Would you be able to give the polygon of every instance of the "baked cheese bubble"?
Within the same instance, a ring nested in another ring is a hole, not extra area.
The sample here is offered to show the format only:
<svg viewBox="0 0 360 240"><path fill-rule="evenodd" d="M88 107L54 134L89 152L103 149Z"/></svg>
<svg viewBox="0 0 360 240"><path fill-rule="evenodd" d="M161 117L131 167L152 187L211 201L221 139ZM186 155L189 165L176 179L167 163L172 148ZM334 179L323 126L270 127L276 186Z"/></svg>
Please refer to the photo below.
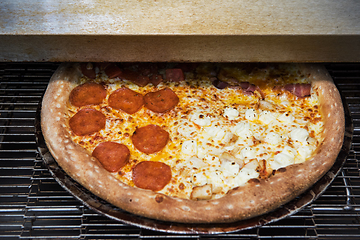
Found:
<svg viewBox="0 0 360 240"><path fill-rule="evenodd" d="M113 174L121 181L134 187L131 171L136 164L143 161L160 161L171 167L172 179L160 192L170 196L199 200L220 198L233 188L244 185L252 178L269 178L274 171L290 165L304 162L312 156L321 141L321 134L323 127L318 98L316 91L312 91L309 97L300 98L276 87L290 83L309 83L306 77L301 75L296 69L271 68L267 71L257 68L251 70L234 65L226 66L220 69L217 78L233 87L218 89L213 84L213 73L209 74L210 68L200 66L194 74L185 74L185 80L180 82L162 82L156 86L149 84L141 88L130 81L117 78L109 79L101 71L95 82L103 84L107 90L107 97L102 104L90 106L106 115L106 125L104 129L90 136L80 136L72 135L73 140L91 153L100 142L111 141L126 145L130 151L129 163L118 172ZM179 97L179 102L174 109L164 113L155 113L144 107L132 115L109 107L107 101L109 95L117 89L124 86L143 95L168 87ZM151 154L142 153L133 146L131 138L136 129L154 123L169 133L170 138L168 143L161 151ZM238 87L231 85L234 82L245 82L251 87L257 87L251 94ZM81 109L68 104L68 119ZM82 78L79 83L84 83L88 79Z"/></svg>

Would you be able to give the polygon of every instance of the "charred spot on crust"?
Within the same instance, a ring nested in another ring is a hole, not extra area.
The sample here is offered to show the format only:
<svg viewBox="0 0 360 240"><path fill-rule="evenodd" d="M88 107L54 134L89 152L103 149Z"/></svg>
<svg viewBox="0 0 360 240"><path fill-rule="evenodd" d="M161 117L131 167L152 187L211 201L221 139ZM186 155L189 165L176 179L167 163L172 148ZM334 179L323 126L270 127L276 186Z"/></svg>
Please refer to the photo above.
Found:
<svg viewBox="0 0 360 240"><path fill-rule="evenodd" d="M251 183L257 184L260 183L260 180L255 178L248 180L248 183L252 184Z"/></svg>
<svg viewBox="0 0 360 240"><path fill-rule="evenodd" d="M241 187L236 187L234 188L229 190L228 192L235 191L236 191Z"/></svg>
<svg viewBox="0 0 360 240"><path fill-rule="evenodd" d="M286 168L280 168L275 171L279 172L286 172Z"/></svg>
<svg viewBox="0 0 360 240"><path fill-rule="evenodd" d="M159 203L163 202L164 198L163 196L159 195L158 194L155 198L155 200L158 204Z"/></svg>

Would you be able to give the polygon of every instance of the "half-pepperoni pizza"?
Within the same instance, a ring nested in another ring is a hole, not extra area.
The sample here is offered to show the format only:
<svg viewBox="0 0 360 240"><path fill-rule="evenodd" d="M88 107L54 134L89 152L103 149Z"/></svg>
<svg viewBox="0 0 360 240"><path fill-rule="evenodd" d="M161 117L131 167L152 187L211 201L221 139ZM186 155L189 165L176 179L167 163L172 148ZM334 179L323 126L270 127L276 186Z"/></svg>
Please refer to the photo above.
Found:
<svg viewBox="0 0 360 240"><path fill-rule="evenodd" d="M250 218L271 211L294 198L309 188L331 168L341 148L344 136L344 113L339 93L326 70L321 65L295 64L197 63L86 63L80 64L62 64L52 78L43 99L41 118L42 129L48 148L60 166L74 179L95 194L116 206L135 214L159 220L189 223L231 222Z"/></svg>

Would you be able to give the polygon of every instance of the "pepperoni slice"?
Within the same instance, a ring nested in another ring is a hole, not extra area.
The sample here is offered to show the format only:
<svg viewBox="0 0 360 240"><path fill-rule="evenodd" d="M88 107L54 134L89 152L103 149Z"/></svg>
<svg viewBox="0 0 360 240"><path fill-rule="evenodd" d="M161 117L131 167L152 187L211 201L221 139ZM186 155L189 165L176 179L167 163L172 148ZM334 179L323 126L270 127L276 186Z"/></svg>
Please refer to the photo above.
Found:
<svg viewBox="0 0 360 240"><path fill-rule="evenodd" d="M224 89L230 85L226 82L220 80L216 78L214 78L212 82L212 83L216 88L220 89Z"/></svg>
<svg viewBox="0 0 360 240"><path fill-rule="evenodd" d="M133 181L136 186L140 188L147 189L154 191L158 191L162 189L170 182L172 175L170 167L164 163L160 162L149 161L141 162L134 167L132 171L132 175Z"/></svg>
<svg viewBox="0 0 360 240"><path fill-rule="evenodd" d="M169 133L160 127L156 125L147 125L147 126L136 129L132 136L132 141L135 147L140 151L144 153L149 154L157 152L163 149L166 145L169 139Z"/></svg>
<svg viewBox="0 0 360 240"><path fill-rule="evenodd" d="M146 63L139 63L138 66L138 70L142 75L147 76L154 75L158 73L158 65L155 63L150 63L144 62Z"/></svg>
<svg viewBox="0 0 360 240"><path fill-rule="evenodd" d="M178 68L182 69L183 72L194 72L199 65L199 63L180 63L178 64L177 64L176 68Z"/></svg>
<svg viewBox="0 0 360 240"><path fill-rule="evenodd" d="M96 78L96 74L95 69L92 63L81 63L80 65L81 71L83 74L85 76L91 79L95 79Z"/></svg>
<svg viewBox="0 0 360 240"><path fill-rule="evenodd" d="M149 77L145 76L142 75L142 74L135 71L130 71L132 70L125 69L119 76L120 78L128 80L136 84L137 85L142 87L147 85L150 81Z"/></svg>
<svg viewBox="0 0 360 240"><path fill-rule="evenodd" d="M290 92L300 98L306 97L311 95L311 84L288 84L284 86L285 90L289 91Z"/></svg>
<svg viewBox="0 0 360 240"><path fill-rule="evenodd" d="M240 87L246 92L250 94L254 93L255 89L256 91L256 86L253 84L248 83L250 82L240 82Z"/></svg>
<svg viewBox="0 0 360 240"><path fill-rule="evenodd" d="M78 86L73 89L70 93L69 100L71 104L77 107L79 107L89 105L94 105L101 104L105 98L107 94L106 89L102 85L95 83L85 83L83 84Z"/></svg>
<svg viewBox="0 0 360 240"><path fill-rule="evenodd" d="M69 124L71 129L76 135L80 136L89 135L99 131L105 128L106 118L104 114L94 109L89 108L86 108L82 109L78 112L71 118L70 117Z"/></svg>
<svg viewBox="0 0 360 240"><path fill-rule="evenodd" d="M119 109L124 111L129 114L132 114L136 112L143 106L144 102L144 100L143 95L125 87L118 89L111 94L108 99L108 102L109 106L115 109Z"/></svg>
<svg viewBox="0 0 360 240"><path fill-rule="evenodd" d="M98 145L94 150L92 154L95 158L97 158L102 165L107 171L112 172L116 172L118 171L129 162L130 152L126 145L114 142L103 142Z"/></svg>
<svg viewBox="0 0 360 240"><path fill-rule="evenodd" d="M107 65L104 71L106 75L110 78L114 78L120 76L122 74L122 70L115 64L114 63Z"/></svg>
<svg viewBox="0 0 360 240"><path fill-rule="evenodd" d="M151 92L147 93L144 97L144 106L154 112L161 113L163 113L172 109L178 104L179 100L178 96L170 89L169 88L165 88L163 89L155 92Z"/></svg>
<svg viewBox="0 0 360 240"><path fill-rule="evenodd" d="M155 74L150 77L150 81L155 87L163 81L162 75L158 74Z"/></svg>
<svg viewBox="0 0 360 240"><path fill-rule="evenodd" d="M166 80L172 82L179 82L184 80L184 74L182 69L178 68L173 68L175 69L166 69L165 74L166 76Z"/></svg>

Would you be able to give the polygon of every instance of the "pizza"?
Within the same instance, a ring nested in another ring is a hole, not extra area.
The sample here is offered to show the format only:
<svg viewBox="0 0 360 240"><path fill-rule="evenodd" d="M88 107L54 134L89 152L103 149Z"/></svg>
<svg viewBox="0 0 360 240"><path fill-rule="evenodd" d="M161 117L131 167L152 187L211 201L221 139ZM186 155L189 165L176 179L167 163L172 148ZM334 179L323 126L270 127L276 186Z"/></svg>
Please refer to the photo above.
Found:
<svg viewBox="0 0 360 240"><path fill-rule="evenodd" d="M324 67L316 64L184 63L64 63L52 76L42 102L41 125L45 141L53 157L67 174L96 195L114 205L134 214L158 220L187 223L218 223L240 221L272 211L307 190L332 167L341 148L344 136L344 110L338 90Z"/></svg>

